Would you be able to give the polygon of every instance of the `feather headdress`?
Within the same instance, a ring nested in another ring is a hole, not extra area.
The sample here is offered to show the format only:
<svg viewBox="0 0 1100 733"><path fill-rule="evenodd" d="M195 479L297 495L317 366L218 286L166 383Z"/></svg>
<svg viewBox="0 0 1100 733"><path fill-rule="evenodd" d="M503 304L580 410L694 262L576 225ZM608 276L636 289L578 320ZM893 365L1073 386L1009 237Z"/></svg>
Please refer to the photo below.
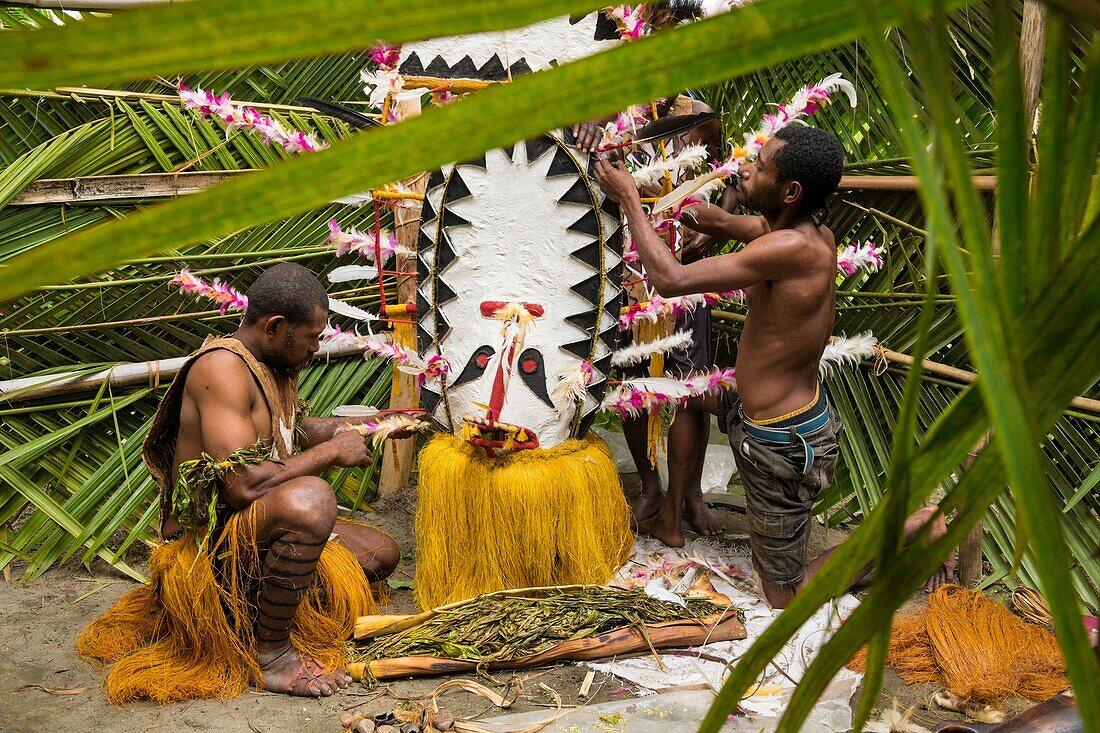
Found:
<svg viewBox="0 0 1100 733"><path fill-rule="evenodd" d="M701 144L694 144L686 146L678 153L664 160L658 159L631 172L636 184L640 186L659 183L667 173L677 178L680 170L696 170L706 162L708 154L705 146Z"/></svg>

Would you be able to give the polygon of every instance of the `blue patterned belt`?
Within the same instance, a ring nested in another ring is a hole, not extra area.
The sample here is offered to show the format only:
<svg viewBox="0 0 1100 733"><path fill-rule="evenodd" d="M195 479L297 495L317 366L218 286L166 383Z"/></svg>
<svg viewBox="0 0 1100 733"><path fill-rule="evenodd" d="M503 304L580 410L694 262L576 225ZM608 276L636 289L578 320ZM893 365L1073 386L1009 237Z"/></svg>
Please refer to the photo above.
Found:
<svg viewBox="0 0 1100 733"><path fill-rule="evenodd" d="M823 399L824 409L816 415L800 423L779 427L773 427L755 424L745 418L742 411L742 427L746 434L760 441L778 445L802 445L804 453L804 468L802 472L803 476L807 475L813 466L815 455L813 449L804 436L810 436L828 425L830 416L827 400Z"/></svg>

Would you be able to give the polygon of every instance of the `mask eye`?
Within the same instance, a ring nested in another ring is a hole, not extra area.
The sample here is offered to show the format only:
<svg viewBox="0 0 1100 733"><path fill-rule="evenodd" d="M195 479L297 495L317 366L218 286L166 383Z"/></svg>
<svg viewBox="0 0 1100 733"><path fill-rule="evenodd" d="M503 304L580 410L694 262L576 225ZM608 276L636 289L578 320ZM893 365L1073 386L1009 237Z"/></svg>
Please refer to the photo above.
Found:
<svg viewBox="0 0 1100 733"><path fill-rule="evenodd" d="M544 362L542 355L537 349L529 348L521 353L518 362L518 369L519 375L523 381L536 396L549 407L553 409L554 405L548 393Z"/></svg>
<svg viewBox="0 0 1100 733"><path fill-rule="evenodd" d="M479 378L483 375L491 358L495 353L495 349L489 345L483 345L474 351L463 370L450 386L456 387Z"/></svg>

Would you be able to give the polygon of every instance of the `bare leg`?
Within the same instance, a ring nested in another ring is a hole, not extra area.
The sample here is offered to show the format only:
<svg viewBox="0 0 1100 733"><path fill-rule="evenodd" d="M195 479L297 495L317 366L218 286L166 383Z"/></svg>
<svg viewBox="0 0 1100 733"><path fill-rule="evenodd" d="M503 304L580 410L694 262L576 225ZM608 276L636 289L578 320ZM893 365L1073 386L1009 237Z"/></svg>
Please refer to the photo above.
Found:
<svg viewBox="0 0 1100 733"><path fill-rule="evenodd" d="M388 535L374 527L338 518L335 523L336 542L347 548L355 554L368 579L372 582L380 581L391 575L400 561L400 550L396 542Z"/></svg>
<svg viewBox="0 0 1100 733"><path fill-rule="evenodd" d="M685 502L685 492L692 479L694 464L691 439L695 431L695 425L688 425L686 429L679 425L686 412L680 411L669 430L669 481L668 490L658 511L647 519L638 521L638 531L654 537L670 547L684 547L685 540L681 530L681 523ZM685 423L693 422L690 418Z"/></svg>
<svg viewBox="0 0 1100 733"><path fill-rule="evenodd" d="M639 522L639 531L657 538L670 547L683 547L685 542L681 529L681 520L686 507L693 527L703 535L720 534L724 528L702 503L700 483L709 426L709 414L718 414L720 410L719 397L713 394L689 400L686 406L679 411L670 429L669 438L669 491L659 511L647 521ZM696 511L701 506L702 512Z"/></svg>
<svg viewBox="0 0 1100 733"><path fill-rule="evenodd" d="M936 541L946 533L946 523L938 506L930 505L921 508L906 519L903 528L904 543L908 545L923 527L931 522L931 526L924 542L929 543ZM774 608L785 608L795 594L788 589L762 580L761 584L765 597ZM840 546L826 550L808 565L799 588L803 588L824 565ZM875 566L871 562L852 581L853 586L864 578Z"/></svg>
<svg viewBox="0 0 1100 733"><path fill-rule="evenodd" d="M638 471L641 484L641 495L632 502L630 506L635 525L654 516L660 509L664 500L664 494L661 489L660 478L656 467L650 464L647 453L648 447L648 417L626 417L622 422L624 435L633 460Z"/></svg>
<svg viewBox="0 0 1100 733"><path fill-rule="evenodd" d="M701 410L680 409L669 430L669 494L673 494L673 486L682 484L685 517L692 528L702 536L718 536L725 530L724 524L704 503L701 490L701 478L705 463L707 446L710 430L709 414Z"/></svg>
<svg viewBox="0 0 1100 733"><path fill-rule="evenodd" d="M327 671L315 660L300 653L291 643L290 636L296 610L313 578L317 562L334 526L336 511L336 502L332 490L324 480L314 477L304 477L287 482L256 501L257 538L264 553L255 632L259 664L267 690L303 696L328 696L347 686L351 679L343 670Z"/></svg>

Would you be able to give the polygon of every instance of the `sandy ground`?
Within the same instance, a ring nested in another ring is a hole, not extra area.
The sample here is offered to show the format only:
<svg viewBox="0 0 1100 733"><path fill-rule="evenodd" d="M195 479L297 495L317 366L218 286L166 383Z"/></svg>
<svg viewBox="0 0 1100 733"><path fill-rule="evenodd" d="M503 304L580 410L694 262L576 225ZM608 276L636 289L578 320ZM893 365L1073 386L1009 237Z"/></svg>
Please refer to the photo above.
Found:
<svg viewBox="0 0 1100 733"><path fill-rule="evenodd" d="M104 565L94 565L91 572L79 566L58 567L31 584L0 582L0 649L4 649L5 661L0 667L0 731L94 730L98 732L211 730L232 733L287 731L339 733L339 712L346 710L380 712L413 703L406 698L428 694L440 684L440 679L400 680L371 691L355 684L332 698L313 700L253 691L229 701L199 701L163 706L140 701L120 708L107 704L101 689L103 673L75 655L73 641L77 633L131 587L133 583ZM565 705L575 705L586 668L569 665L522 673L523 691L511 711L549 710L551 697L539 683L556 690ZM411 532L414 508L410 494L402 493L378 503L376 513L357 516L390 532L407 552L394 578L398 582L412 579ZM915 720L925 725L948 718L941 712L922 711L933 690L907 687L890 670L881 704L901 710L916 706ZM458 715L491 717L502 713L485 701L467 693L448 693L443 702ZM635 690L615 679L597 675L592 702L621 699ZM841 541L844 533L815 528L811 543L811 553ZM409 589L393 589L391 613L415 611ZM731 541L745 532L744 516L735 512L723 511ZM478 681L502 689L516 678L507 673ZM916 610L924 598L919 596L906 610ZM625 476L628 493L633 487Z"/></svg>

